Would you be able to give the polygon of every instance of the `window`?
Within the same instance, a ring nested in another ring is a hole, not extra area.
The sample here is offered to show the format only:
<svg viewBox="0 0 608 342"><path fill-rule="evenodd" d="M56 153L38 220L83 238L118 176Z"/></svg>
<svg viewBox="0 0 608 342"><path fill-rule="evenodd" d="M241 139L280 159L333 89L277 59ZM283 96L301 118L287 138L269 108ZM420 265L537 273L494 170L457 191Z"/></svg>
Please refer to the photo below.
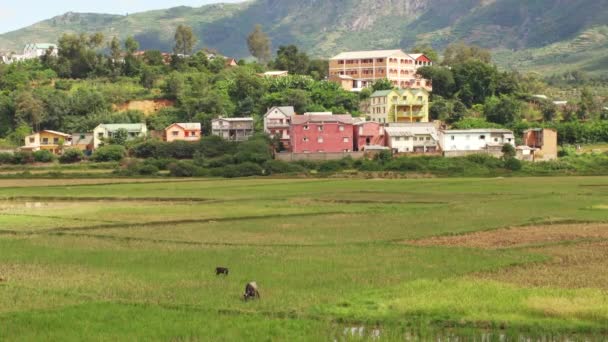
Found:
<svg viewBox="0 0 608 342"><path fill-rule="evenodd" d="M344 137L343 140L344 143L347 143L351 140L347 137Z"/></svg>
<svg viewBox="0 0 608 342"><path fill-rule="evenodd" d="M307 125L305 125L304 128L304 130L309 130L309 126Z"/></svg>
<svg viewBox="0 0 608 342"><path fill-rule="evenodd" d="M486 136L485 138L485 135L482 135L478 138L481 140L485 140Z"/></svg>
<svg viewBox="0 0 608 342"><path fill-rule="evenodd" d="M308 142L309 140L309 138L308 137L304 137L303 140L304 142Z"/></svg>
<svg viewBox="0 0 608 342"><path fill-rule="evenodd" d="M345 130L343 129L345 129L343 125L340 125L339 127L339 131L341 131L341 132Z"/></svg>
<svg viewBox="0 0 608 342"><path fill-rule="evenodd" d="M98 133L98 138L103 138L104 137L104 133Z"/></svg>
<svg viewBox="0 0 608 342"><path fill-rule="evenodd" d="M173 131L172 134L174 136L178 136L179 132L177 131Z"/></svg>
<svg viewBox="0 0 608 342"><path fill-rule="evenodd" d="M85 139L85 135L83 134L80 135L80 140L84 140Z"/></svg>
<svg viewBox="0 0 608 342"><path fill-rule="evenodd" d="M54 144L58 144L59 142L59 138L54 138L53 141Z"/></svg>
<svg viewBox="0 0 608 342"><path fill-rule="evenodd" d="M48 144L48 138L43 138L42 141L43 144L46 145Z"/></svg>
<svg viewBox="0 0 608 342"><path fill-rule="evenodd" d="M323 126L321 125L318 126L318 131L321 131L319 132L323 131Z"/></svg>
<svg viewBox="0 0 608 342"><path fill-rule="evenodd" d="M30 137L29 140L30 143L34 143L35 142L35 138L34 137Z"/></svg>
<svg viewBox="0 0 608 342"><path fill-rule="evenodd" d="M451 140L454 141L455 140L455 136L451 136Z"/></svg>
<svg viewBox="0 0 608 342"><path fill-rule="evenodd" d="M498 142L499 140L500 139L496 138L495 137L494 142Z"/></svg>
<svg viewBox="0 0 608 342"><path fill-rule="evenodd" d="M429 141L432 139L430 137L426 137L426 140Z"/></svg>
<svg viewBox="0 0 608 342"><path fill-rule="evenodd" d="M317 142L319 143L323 143L324 141L323 137L318 137Z"/></svg>
<svg viewBox="0 0 608 342"><path fill-rule="evenodd" d="M422 96L418 96L418 101L422 102L423 101L423 97Z"/></svg>

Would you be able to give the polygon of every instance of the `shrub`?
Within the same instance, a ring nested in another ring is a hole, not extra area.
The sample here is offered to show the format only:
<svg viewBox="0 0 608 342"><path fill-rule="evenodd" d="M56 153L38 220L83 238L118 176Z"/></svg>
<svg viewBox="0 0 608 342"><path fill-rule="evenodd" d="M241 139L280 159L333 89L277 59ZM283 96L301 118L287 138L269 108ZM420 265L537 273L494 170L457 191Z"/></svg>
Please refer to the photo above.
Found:
<svg viewBox="0 0 608 342"><path fill-rule="evenodd" d="M503 153L503 157L505 160L515 158L516 154L516 149L510 144L504 144L501 151Z"/></svg>
<svg viewBox="0 0 608 342"><path fill-rule="evenodd" d="M198 151L203 157L208 158L213 158L228 154L234 154L236 151L236 144L232 142L223 139L217 136L208 136L201 139L198 145Z"/></svg>
<svg viewBox="0 0 608 342"><path fill-rule="evenodd" d="M106 145L108 146L103 146L96 149L91 157L92 160L96 162L121 161L126 155L126 150L124 146L118 145Z"/></svg>
<svg viewBox="0 0 608 342"><path fill-rule="evenodd" d="M68 149L63 152L63 153L59 158L60 163L65 164L76 163L81 161L85 158L83 152L77 149Z"/></svg>
<svg viewBox="0 0 608 342"><path fill-rule="evenodd" d="M47 163L54 161L55 157L50 151L46 150L41 150L33 153L33 157L36 162Z"/></svg>
<svg viewBox="0 0 608 342"><path fill-rule="evenodd" d="M144 175L149 176L158 174L159 170L156 166L134 159L124 159L116 173L127 176Z"/></svg>
<svg viewBox="0 0 608 342"><path fill-rule="evenodd" d="M374 155L374 156L373 160L383 164L390 162L393 158L392 152L388 150L384 150Z"/></svg>
<svg viewBox="0 0 608 342"><path fill-rule="evenodd" d="M209 167L212 168L217 168L222 167L236 163L235 162L235 160L233 156L229 155L219 157L208 160L205 164Z"/></svg>
<svg viewBox="0 0 608 342"><path fill-rule="evenodd" d="M302 166L297 164L289 163L283 161L277 160L271 160L266 162L263 166L265 173L269 175L273 174L296 173L306 173L308 170Z"/></svg>
<svg viewBox="0 0 608 342"><path fill-rule="evenodd" d="M325 173L337 172L343 169L343 165L338 161L334 160L329 160L331 161L326 161L322 162L319 166L318 171Z"/></svg>
<svg viewBox="0 0 608 342"><path fill-rule="evenodd" d="M176 159L164 158L159 159L149 158L144 161L145 164L154 166L160 170L168 170L168 166L173 163L176 163L177 161Z"/></svg>
<svg viewBox="0 0 608 342"><path fill-rule="evenodd" d="M229 165L221 168L216 168L211 170L211 175L215 177L235 178L240 177L258 176L264 174L262 167L257 164L250 162L245 162L245 163L233 165Z"/></svg>
<svg viewBox="0 0 608 342"><path fill-rule="evenodd" d="M264 139L260 138L253 138L249 140L241 143L237 147L237 152L235 156L235 160L239 163L250 162L260 164L272 159L272 149L268 142Z"/></svg>
<svg viewBox="0 0 608 342"><path fill-rule="evenodd" d="M505 160L504 165L506 169L513 171L518 171L522 169L522 162L519 160L515 158L509 158Z"/></svg>
<svg viewBox="0 0 608 342"><path fill-rule="evenodd" d="M7 153L0 153L0 164L9 164L13 163L14 157L13 159L13 154Z"/></svg>
<svg viewBox="0 0 608 342"><path fill-rule="evenodd" d="M30 164L34 162L34 157L32 153L30 152L24 152L20 151L13 154L12 162L15 164Z"/></svg>
<svg viewBox="0 0 608 342"><path fill-rule="evenodd" d="M170 164L168 167L171 176L176 177L193 177L200 173L199 169L193 162L189 161L178 161L180 162Z"/></svg>

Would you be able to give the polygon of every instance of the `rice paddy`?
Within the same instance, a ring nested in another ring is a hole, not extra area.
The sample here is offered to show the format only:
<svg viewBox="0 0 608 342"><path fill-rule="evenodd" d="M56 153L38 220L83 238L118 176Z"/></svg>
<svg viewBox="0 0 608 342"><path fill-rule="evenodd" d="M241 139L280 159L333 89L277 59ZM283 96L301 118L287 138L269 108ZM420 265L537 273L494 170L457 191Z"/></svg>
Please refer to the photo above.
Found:
<svg viewBox="0 0 608 342"><path fill-rule="evenodd" d="M13 180L0 183L0 340L328 340L403 340L408 336L448 336L464 334L507 336L552 336L600 340L608 338L608 280L604 271L608 263L608 177L549 178L384 180L380 179L266 179L162 181L156 180ZM246 282L255 281L260 285L261 301L245 302L241 299ZM228 277L214 275L217 265L231 268Z"/></svg>

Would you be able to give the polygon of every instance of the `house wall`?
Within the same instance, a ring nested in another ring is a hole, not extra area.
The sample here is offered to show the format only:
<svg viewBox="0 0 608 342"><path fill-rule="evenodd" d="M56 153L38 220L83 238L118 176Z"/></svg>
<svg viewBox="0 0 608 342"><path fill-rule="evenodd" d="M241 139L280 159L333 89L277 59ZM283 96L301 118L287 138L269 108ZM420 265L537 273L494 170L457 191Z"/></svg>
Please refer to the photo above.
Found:
<svg viewBox="0 0 608 342"><path fill-rule="evenodd" d="M527 146L539 149L534 154L534 161L544 161L553 160L558 158L558 138L557 131L550 129L544 129L540 131L531 130L524 133L524 144Z"/></svg>
<svg viewBox="0 0 608 342"><path fill-rule="evenodd" d="M386 146L385 132L383 126L376 122L367 122L365 123L353 126L354 151L360 151L367 145Z"/></svg>
<svg viewBox="0 0 608 342"><path fill-rule="evenodd" d="M195 142L201 140L201 130L186 130L181 127L182 126L174 125L165 130L165 139L167 142L180 141L186 141ZM173 135L175 131L178 135Z"/></svg>
<svg viewBox="0 0 608 342"><path fill-rule="evenodd" d="M439 150L439 146L438 141L434 140L431 135L418 135L411 137L402 137L396 136L387 138L388 144L391 149L392 150L397 153L435 153Z"/></svg>
<svg viewBox="0 0 608 342"><path fill-rule="evenodd" d="M339 153L352 151L354 146L353 137L353 124L333 123L313 123L292 125L291 140L291 148L294 153L310 153L321 152L330 153L337 152ZM318 129L322 126L322 130Z"/></svg>
<svg viewBox="0 0 608 342"><path fill-rule="evenodd" d="M377 153L359 152L338 152L336 153L279 153L275 155L275 159L287 162L297 161L304 160L316 161L333 160L339 160L348 157L355 159L362 159L366 157L371 157Z"/></svg>
<svg viewBox="0 0 608 342"><path fill-rule="evenodd" d="M429 93L419 89L404 89L400 91L394 90L385 96L379 96L373 97L368 100L369 103L367 116L372 120L380 123L409 122L429 122Z"/></svg>
<svg viewBox="0 0 608 342"><path fill-rule="evenodd" d="M448 132L442 133L440 139L442 148L444 152L459 151L478 151L486 149L488 144L501 145L508 143L515 147L515 143L513 140L509 142L504 139L502 134L494 134L490 132L482 133L452 133ZM498 142L493 140L498 139Z"/></svg>

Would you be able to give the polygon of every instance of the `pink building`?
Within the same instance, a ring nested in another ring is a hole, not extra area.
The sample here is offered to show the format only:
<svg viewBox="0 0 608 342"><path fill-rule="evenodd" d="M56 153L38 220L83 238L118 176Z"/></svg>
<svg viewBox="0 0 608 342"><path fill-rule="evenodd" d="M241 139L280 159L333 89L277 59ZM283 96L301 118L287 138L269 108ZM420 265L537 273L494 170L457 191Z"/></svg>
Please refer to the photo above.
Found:
<svg viewBox="0 0 608 342"><path fill-rule="evenodd" d="M309 114L311 115L297 115L292 117L291 128L291 147L293 153L332 153L351 152L353 149L353 120L351 115Z"/></svg>
<svg viewBox="0 0 608 342"><path fill-rule="evenodd" d="M384 127L380 123L371 121L369 122L361 122L357 123L353 126L354 140L354 151L365 151L366 147L371 146L377 147L380 146L386 146L386 143Z"/></svg>
<svg viewBox="0 0 608 342"><path fill-rule="evenodd" d="M165 129L164 140L168 142L179 141L199 141L202 136L201 123L174 123Z"/></svg>

